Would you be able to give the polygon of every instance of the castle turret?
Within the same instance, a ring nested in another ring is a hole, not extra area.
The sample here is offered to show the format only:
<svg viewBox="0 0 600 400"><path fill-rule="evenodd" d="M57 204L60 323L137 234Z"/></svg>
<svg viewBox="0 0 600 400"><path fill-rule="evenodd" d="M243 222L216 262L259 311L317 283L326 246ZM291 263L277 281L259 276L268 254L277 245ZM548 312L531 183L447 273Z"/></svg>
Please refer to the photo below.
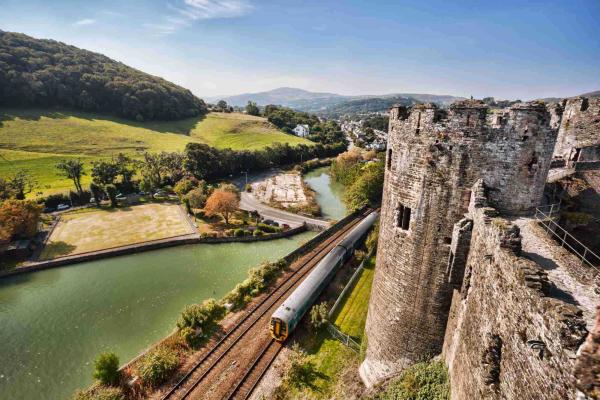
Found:
<svg viewBox="0 0 600 400"><path fill-rule="evenodd" d="M490 191L489 198L497 209L510 214L528 212L540 203L558 127L551 123L551 114L542 103L518 104L507 110L492 113L482 101L469 100L453 104L447 111L430 104L418 105L410 109L395 107L391 110L376 273L372 290L366 328L368 343L366 358L361 368L361 376L368 386L421 360L441 352L450 303L451 289L446 271L448 263L453 226L461 219L469 204L471 187L476 180L482 178Z"/></svg>

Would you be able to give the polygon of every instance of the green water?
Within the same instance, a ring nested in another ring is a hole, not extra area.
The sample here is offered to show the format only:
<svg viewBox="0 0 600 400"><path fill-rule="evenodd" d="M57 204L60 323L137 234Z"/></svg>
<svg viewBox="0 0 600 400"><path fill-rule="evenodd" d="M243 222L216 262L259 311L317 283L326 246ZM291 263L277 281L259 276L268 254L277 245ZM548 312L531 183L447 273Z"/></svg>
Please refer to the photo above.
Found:
<svg viewBox="0 0 600 400"><path fill-rule="evenodd" d="M335 182L330 178L329 171L329 167L322 167L311 171L304 175L305 182L317 193L316 200L320 207L324 218L339 220L347 214L347 209L342 201L344 188L342 184Z"/></svg>
<svg viewBox="0 0 600 400"><path fill-rule="evenodd" d="M202 244L177 247L85 263L32 273L0 280L0 399L68 399L75 389L90 385L93 360L99 352L108 350L116 352L123 363L135 356L150 344L171 332L179 314L185 305L211 297L220 298L246 277L248 269L266 259L274 260L288 253L313 236L312 231L286 239L252 243L236 243L212 245Z"/></svg>

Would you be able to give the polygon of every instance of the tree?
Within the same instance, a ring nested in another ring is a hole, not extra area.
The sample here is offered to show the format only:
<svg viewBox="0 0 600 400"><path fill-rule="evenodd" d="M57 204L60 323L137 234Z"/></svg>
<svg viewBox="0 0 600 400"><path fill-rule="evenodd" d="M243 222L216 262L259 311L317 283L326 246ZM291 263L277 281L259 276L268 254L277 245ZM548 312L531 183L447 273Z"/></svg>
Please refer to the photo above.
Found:
<svg viewBox="0 0 600 400"><path fill-rule="evenodd" d="M92 178L94 182L99 185L114 185L115 180L119 173L119 169L118 165L111 161L97 161L92 163Z"/></svg>
<svg viewBox="0 0 600 400"><path fill-rule="evenodd" d="M219 100L217 104L217 107L222 110L220 111L225 111L228 107L227 102L223 100Z"/></svg>
<svg viewBox="0 0 600 400"><path fill-rule="evenodd" d="M20 200L24 200L27 194L33 191L37 183L31 174L26 170L19 170L7 180L5 181L6 188L3 190L7 190L8 198L14 198Z"/></svg>
<svg viewBox="0 0 600 400"><path fill-rule="evenodd" d="M77 191L80 195L83 191L81 184L81 179L82 175L85 175L83 164L83 162L79 159L75 160L63 160L56 165L56 167L61 175L73 181L75 187Z"/></svg>
<svg viewBox="0 0 600 400"><path fill-rule="evenodd" d="M234 193L218 189L211 194L206 203L204 210L209 216L219 214L224 218L226 224L229 224L229 216L239 208L239 199L235 193Z"/></svg>
<svg viewBox="0 0 600 400"><path fill-rule="evenodd" d="M121 153L120 153L113 159L113 163L116 167L117 174L121 176L121 184L122 188L128 192L132 191L133 189L132 179L135 174L139 164L139 162Z"/></svg>
<svg viewBox="0 0 600 400"><path fill-rule="evenodd" d="M100 202L101 198L103 195L103 191L101 187L96 184L92 182L90 185L90 192L91 192L95 202L97 206L100 206Z"/></svg>
<svg viewBox="0 0 600 400"><path fill-rule="evenodd" d="M344 194L344 201L350 209L356 209L368 204L372 206L378 205L381 201L383 189L384 175L384 160L379 161L367 164L360 170L358 177L346 190Z"/></svg>
<svg viewBox="0 0 600 400"><path fill-rule="evenodd" d="M32 238L37 232L42 210L42 206L32 201L10 199L0 203L0 240L10 240L14 237L19 237Z"/></svg>
<svg viewBox="0 0 600 400"><path fill-rule="evenodd" d="M104 352L99 355L94 364L94 368L93 377L99 380L102 384L107 385L114 385L118 382L120 374L119 371L119 359L117 355L111 352Z"/></svg>
<svg viewBox="0 0 600 400"><path fill-rule="evenodd" d="M178 181L173 190L178 195L180 199L183 199L185 195L193 189L194 189L196 185L196 181L192 179L188 178L185 178Z"/></svg>
<svg viewBox="0 0 600 400"><path fill-rule="evenodd" d="M209 194L209 193L205 184L204 186L200 186L188 192L185 197L188 201L191 208L199 209L204 208Z"/></svg>
<svg viewBox="0 0 600 400"><path fill-rule="evenodd" d="M259 108L255 102L248 101L248 102L245 109L247 114L249 115L258 116L260 115L260 111Z"/></svg>
<svg viewBox="0 0 600 400"><path fill-rule="evenodd" d="M111 184L112 185L107 185L105 188L107 194L110 200L111 206L113 208L117 206L117 202L116 198L117 190L115 186Z"/></svg>

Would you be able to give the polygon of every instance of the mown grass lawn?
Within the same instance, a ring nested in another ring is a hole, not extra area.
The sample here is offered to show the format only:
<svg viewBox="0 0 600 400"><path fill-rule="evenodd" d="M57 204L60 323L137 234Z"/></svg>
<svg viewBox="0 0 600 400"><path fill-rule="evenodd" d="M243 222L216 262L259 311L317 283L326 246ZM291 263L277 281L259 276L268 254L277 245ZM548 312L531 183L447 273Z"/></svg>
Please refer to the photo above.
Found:
<svg viewBox="0 0 600 400"><path fill-rule="evenodd" d="M114 209L100 209L92 208L87 211L81 211L63 214L48 243L42 252L40 259L50 259L61 256L77 254L109 248L193 233L194 231L184 217L178 205L170 204L158 204L154 203Z"/></svg>
<svg viewBox="0 0 600 400"><path fill-rule="evenodd" d="M45 194L71 189L70 181L59 177L55 168L57 162L66 158L80 158L85 161L88 173L90 169L89 161L112 157L120 152L139 158L143 152L182 151L189 142L205 143L213 147L239 149L259 149L276 142L293 144L312 144L308 140L287 134L277 129L263 118L236 113L211 113L203 118L190 118L178 121L137 122L104 115L71 111L57 111L34 109L25 110L0 108L0 176L7 176L20 169L28 169L39 183L36 191ZM89 176L83 182L87 187Z"/></svg>

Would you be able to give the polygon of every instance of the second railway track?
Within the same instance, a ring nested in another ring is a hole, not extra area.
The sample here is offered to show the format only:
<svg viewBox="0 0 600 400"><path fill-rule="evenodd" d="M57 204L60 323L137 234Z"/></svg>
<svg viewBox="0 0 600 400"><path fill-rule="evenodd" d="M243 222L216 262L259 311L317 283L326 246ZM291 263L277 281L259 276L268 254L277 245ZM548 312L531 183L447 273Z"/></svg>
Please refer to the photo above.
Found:
<svg viewBox="0 0 600 400"><path fill-rule="evenodd" d="M239 344L248 338L253 345L260 341L260 351L255 355L247 368L236 371L236 375L227 392L213 398L248 398L255 386L275 357L281 347L279 343L270 344L271 339L267 331L267 323L259 324L259 322L270 315L269 311L273 311L283 299L286 294L290 293L314 267L341 239L352 228L367 214L362 212L337 232L333 234L313 250L302 257L295 263L298 264L287 279L280 283L259 302L255 305L221 338L205 351L203 355L185 375L178 381L176 385L166 392L160 399L178 399L210 397L207 392L200 393L201 385L212 372L229 361L228 365L232 366L236 364L234 347L239 347L238 353L247 349ZM272 359L269 355L273 348L278 348Z"/></svg>

